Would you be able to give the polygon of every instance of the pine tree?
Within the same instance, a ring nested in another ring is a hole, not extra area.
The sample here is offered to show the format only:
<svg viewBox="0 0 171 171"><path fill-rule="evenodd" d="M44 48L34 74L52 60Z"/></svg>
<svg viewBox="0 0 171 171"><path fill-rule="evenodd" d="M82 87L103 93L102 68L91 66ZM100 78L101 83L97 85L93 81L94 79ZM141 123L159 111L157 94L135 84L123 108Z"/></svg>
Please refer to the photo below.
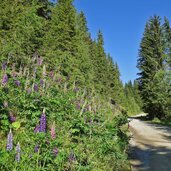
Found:
<svg viewBox="0 0 171 171"><path fill-rule="evenodd" d="M146 113L147 111L152 119L155 116L162 117L163 114L164 116L162 104L160 104L159 95L162 92L158 90L156 83L155 85L155 80L158 73L159 72L164 70L164 64L166 59L164 51L163 37L160 17L156 16L155 16L149 20L146 25L145 30L140 46L139 56L138 63L138 68L141 72L139 73L140 77L139 79L139 83L141 94L144 104L144 109ZM158 82L162 82L164 78L162 77L158 77Z"/></svg>
<svg viewBox="0 0 171 171"><path fill-rule="evenodd" d="M10 57L10 62L16 61L19 65L22 63L28 63L28 60L36 50L40 47L42 43L41 38L43 35L43 28L45 20L41 17L37 15L37 10L39 9L40 5L37 1L34 0L30 1L20 1L4 0L1 5L0 8L0 14L2 18L0 24L0 28L1 32L0 33L1 43L0 50L1 56L1 60L5 60Z"/></svg>
<svg viewBox="0 0 171 171"><path fill-rule="evenodd" d="M43 55L44 55L46 60L52 68L56 67L60 67L60 68L62 75L69 77L73 77L72 73L73 73L75 67L76 61L75 54L76 56L76 50L74 44L75 44L76 28L76 11L72 3L72 0L59 0L55 7L52 9L51 18L52 19L47 22L46 34L44 40L44 47L42 51Z"/></svg>
<svg viewBox="0 0 171 171"><path fill-rule="evenodd" d="M77 62L75 68L77 68L77 70L74 74L75 76L75 80L79 85L80 86L90 88L92 89L93 87L92 83L93 79L93 66L91 61L90 44L89 35L87 26L87 22L83 12L81 12L81 13L77 15L76 30L76 37L75 41L76 53L76 58Z"/></svg>
<svg viewBox="0 0 171 171"><path fill-rule="evenodd" d="M103 36L101 30L100 32L99 30L98 35L96 46L96 50L95 51L96 55L94 56L95 58L93 59L94 71L95 74L94 81L96 91L104 95L105 95L107 90L106 89L107 81L106 77L107 73L106 75L107 69L107 61L106 54L104 50L104 43Z"/></svg>

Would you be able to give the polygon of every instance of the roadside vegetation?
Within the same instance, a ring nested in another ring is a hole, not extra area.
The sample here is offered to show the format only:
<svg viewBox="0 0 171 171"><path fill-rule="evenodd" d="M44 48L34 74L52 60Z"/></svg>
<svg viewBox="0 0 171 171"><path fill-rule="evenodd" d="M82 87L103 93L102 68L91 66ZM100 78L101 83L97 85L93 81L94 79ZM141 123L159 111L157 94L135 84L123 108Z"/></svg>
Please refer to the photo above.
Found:
<svg viewBox="0 0 171 171"><path fill-rule="evenodd" d="M137 99L132 97L138 93L133 92L134 87L130 84L124 86L121 81L118 65L104 49L103 35L101 31L98 32L96 40L92 40L90 33L88 31L86 19L83 12L78 13L73 5L72 0L60 0L56 3L51 3L46 0L23 0L19 1L13 0L4 0L0 6L0 13L1 17L0 26L0 61L2 66L0 70L0 77L1 81L0 92L0 170L6 171L13 170L17 171L26 170L32 171L67 170L127 170L129 166L127 155L128 141L129 139L126 133L127 115L127 111L134 112L140 108L136 105L132 108L129 106L134 104Z"/></svg>

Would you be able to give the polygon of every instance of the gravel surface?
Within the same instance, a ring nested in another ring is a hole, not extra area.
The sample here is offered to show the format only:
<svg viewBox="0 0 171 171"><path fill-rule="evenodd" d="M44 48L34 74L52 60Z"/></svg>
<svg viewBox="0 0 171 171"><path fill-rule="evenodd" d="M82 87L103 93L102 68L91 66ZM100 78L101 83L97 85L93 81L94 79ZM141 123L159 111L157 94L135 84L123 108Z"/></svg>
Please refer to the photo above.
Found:
<svg viewBox="0 0 171 171"><path fill-rule="evenodd" d="M150 123L136 119L132 119L129 124L129 128L131 132L132 136L131 140L130 141L130 156L131 166L133 171L171 171L171 128L168 127Z"/></svg>

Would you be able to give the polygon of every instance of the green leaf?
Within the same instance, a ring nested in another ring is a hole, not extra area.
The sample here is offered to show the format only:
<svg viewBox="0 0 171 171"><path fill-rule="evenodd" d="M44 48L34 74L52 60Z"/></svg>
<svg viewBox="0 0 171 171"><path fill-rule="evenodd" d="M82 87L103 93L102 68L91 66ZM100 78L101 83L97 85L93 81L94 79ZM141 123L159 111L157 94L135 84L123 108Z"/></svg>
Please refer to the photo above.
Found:
<svg viewBox="0 0 171 171"><path fill-rule="evenodd" d="M18 129L19 129L21 125L20 122L16 121L18 122L13 122L12 124L13 128L17 130Z"/></svg>

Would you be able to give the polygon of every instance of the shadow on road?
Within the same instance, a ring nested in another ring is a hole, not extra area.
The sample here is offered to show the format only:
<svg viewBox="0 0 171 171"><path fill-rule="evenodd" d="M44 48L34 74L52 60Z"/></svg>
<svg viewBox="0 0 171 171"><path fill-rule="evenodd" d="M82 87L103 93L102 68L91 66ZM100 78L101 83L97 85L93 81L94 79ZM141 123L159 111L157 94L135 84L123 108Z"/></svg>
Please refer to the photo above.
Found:
<svg viewBox="0 0 171 171"><path fill-rule="evenodd" d="M146 121L150 121L144 116L140 116L138 117L129 117L130 121L132 120L130 128L130 130L132 134L132 140L131 138L129 157L131 162L132 170L135 171L171 171L171 127L163 126L164 125L154 124Z"/></svg>
<svg viewBox="0 0 171 171"><path fill-rule="evenodd" d="M143 143L144 148L143 149L136 146L131 147L131 150L129 154L129 157L132 162L131 164L134 170L134 168L136 168L135 170L138 171L171 171L171 162L170 164L171 156L171 149L164 147L157 147L151 146L147 144Z"/></svg>

